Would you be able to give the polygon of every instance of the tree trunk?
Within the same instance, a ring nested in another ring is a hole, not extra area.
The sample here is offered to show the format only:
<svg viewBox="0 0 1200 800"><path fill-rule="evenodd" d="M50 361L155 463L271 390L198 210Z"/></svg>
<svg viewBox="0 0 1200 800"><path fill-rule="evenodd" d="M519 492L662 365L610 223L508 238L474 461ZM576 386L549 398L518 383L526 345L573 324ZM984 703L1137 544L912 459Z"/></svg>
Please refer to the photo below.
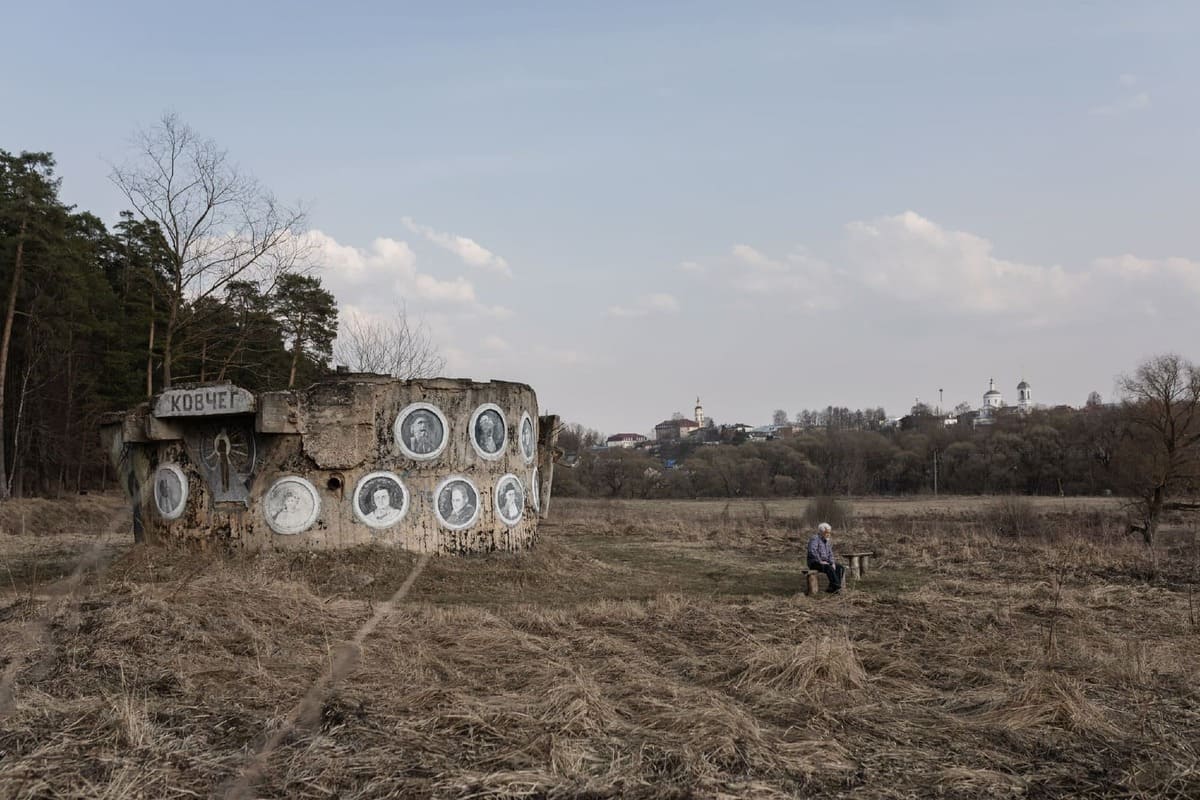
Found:
<svg viewBox="0 0 1200 800"><path fill-rule="evenodd" d="M1152 549L1157 528L1165 500L1165 492L1163 486L1155 487L1147 502L1145 526L1142 532L1145 544Z"/></svg>
<svg viewBox="0 0 1200 800"><path fill-rule="evenodd" d="M22 496L21 487L19 478L22 472L21 451L21 432L25 408L29 390L29 382L37 362L36 349L30 352L30 360L22 377L21 387L19 392L13 436L13 468L7 479L5 489L10 497L14 496L13 489L15 481L16 487L16 496Z"/></svg>
<svg viewBox="0 0 1200 800"><path fill-rule="evenodd" d="M224 382L228 368L233 365L245 343L246 337L243 325L243 330L234 346L231 350L228 356L224 361L215 382Z"/></svg>
<svg viewBox="0 0 1200 800"><path fill-rule="evenodd" d="M22 424L23 426L27 382L30 369L25 376L17 407L13 438L13 449L14 453L13 468L7 478L6 487L9 497L23 497L24 462L20 459Z"/></svg>
<svg viewBox="0 0 1200 800"><path fill-rule="evenodd" d="M298 328L295 339L293 343L293 353L289 377L288 389L292 389L294 386L296 375L298 360L300 352L303 333L303 328Z"/></svg>
<svg viewBox="0 0 1200 800"><path fill-rule="evenodd" d="M155 339L155 301L152 285L151 290L151 296L150 319L146 368L146 394L147 400L153 396L153 355Z"/></svg>
<svg viewBox="0 0 1200 800"><path fill-rule="evenodd" d="M72 327L72 333L68 336L67 347L66 366L67 390L63 429L63 445L62 450L63 472L60 478L59 496L66 490L67 465L67 455L69 444L71 440L72 418L74 407L75 381L74 358L74 336Z"/></svg>
<svg viewBox="0 0 1200 800"><path fill-rule="evenodd" d="M164 389L169 389L172 384L172 371L173 343L178 315L178 304L173 302L168 318L164 339L163 348L162 370L163 372L162 385Z"/></svg>
<svg viewBox="0 0 1200 800"><path fill-rule="evenodd" d="M4 427L5 393L5 381L15 313L23 264L23 247L27 224L27 216L22 219L17 241L14 271L8 299L2 336L0 336L0 499L7 499L9 495L6 462Z"/></svg>
<svg viewBox="0 0 1200 800"><path fill-rule="evenodd" d="M248 316L249 315L244 313L240 326L239 334L236 342L223 363L216 380L218 382L223 382L229 368L234 365L241 351L244 347L249 337L250 326Z"/></svg>

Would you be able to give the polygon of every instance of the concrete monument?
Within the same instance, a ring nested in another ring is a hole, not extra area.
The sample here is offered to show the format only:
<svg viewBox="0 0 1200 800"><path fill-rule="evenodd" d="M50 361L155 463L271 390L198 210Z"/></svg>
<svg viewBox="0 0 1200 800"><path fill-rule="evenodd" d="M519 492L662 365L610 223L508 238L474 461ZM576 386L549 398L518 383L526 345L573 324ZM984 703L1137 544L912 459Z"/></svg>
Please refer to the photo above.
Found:
<svg viewBox="0 0 1200 800"><path fill-rule="evenodd" d="M553 468L555 417L539 417L536 394L521 383L439 379L404 381L375 375L338 375L303 390L253 394L230 384L173 388L133 411L110 415L102 421L102 435L133 505L136 539L251 549L333 549L373 543L421 552L462 553L525 549L534 543Z"/></svg>

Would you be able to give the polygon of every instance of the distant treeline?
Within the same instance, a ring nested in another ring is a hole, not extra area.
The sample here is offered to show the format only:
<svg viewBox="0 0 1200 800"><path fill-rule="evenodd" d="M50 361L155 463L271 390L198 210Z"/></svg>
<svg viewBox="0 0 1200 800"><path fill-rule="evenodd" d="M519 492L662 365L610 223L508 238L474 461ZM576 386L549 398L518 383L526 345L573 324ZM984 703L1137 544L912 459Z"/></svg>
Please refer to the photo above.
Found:
<svg viewBox="0 0 1200 800"><path fill-rule="evenodd" d="M829 419L826 427L799 430L794 436L769 441L713 444L690 441L661 445L654 454L647 449L594 449L600 438L576 426L565 428L559 442L564 450L579 449L574 468L556 467L554 481L557 494L596 497L730 497L897 494L932 493L936 477L938 491L955 493L1096 494L1122 490L1124 477L1118 468L1121 448L1130 446L1122 408L1092 404L1083 409L1036 410L1026 415L1008 413L988 426L946 425L934 415L906 417L904 428L871 430L874 412L846 412ZM865 420L862 430L851 426L856 419Z"/></svg>

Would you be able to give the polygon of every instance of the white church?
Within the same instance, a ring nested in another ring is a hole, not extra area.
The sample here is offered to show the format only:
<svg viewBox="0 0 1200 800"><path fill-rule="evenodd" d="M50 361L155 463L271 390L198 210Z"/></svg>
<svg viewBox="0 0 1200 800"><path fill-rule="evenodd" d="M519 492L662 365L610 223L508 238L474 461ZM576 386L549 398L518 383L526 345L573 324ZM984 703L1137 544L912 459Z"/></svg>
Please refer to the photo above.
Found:
<svg viewBox="0 0 1200 800"><path fill-rule="evenodd" d="M1010 407L1006 405L1002 394L996 387L994 379L989 379L989 389L983 395L982 404L974 421L974 425L988 425L993 424L997 416ZM1028 414L1033 408L1030 383L1023 379L1017 384L1017 402L1015 409L1017 413Z"/></svg>

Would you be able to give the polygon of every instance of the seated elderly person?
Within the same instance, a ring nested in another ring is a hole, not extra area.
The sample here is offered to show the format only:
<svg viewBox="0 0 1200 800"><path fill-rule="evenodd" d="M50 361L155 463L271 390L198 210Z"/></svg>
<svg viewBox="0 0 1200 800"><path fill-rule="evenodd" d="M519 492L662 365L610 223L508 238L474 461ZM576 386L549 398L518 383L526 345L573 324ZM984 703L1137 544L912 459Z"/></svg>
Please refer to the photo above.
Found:
<svg viewBox="0 0 1200 800"><path fill-rule="evenodd" d="M817 532L809 540L807 548L807 564L809 569L824 572L828 579L829 586L827 592L836 593L842 589L845 567L837 564L830 541L831 527L828 523L821 523L818 527Z"/></svg>

